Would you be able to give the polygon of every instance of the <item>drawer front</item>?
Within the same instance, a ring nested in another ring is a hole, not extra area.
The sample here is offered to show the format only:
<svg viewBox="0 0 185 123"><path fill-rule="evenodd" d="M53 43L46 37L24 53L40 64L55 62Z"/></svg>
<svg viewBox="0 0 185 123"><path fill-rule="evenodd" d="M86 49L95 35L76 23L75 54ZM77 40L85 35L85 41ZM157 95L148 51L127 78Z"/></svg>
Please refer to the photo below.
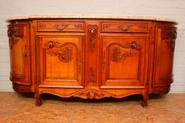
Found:
<svg viewBox="0 0 185 123"><path fill-rule="evenodd" d="M136 21L138 22L124 21L125 22L121 21L119 22L117 21L115 22L102 22L101 25L101 32L147 32L148 30L148 23L146 22L140 22Z"/></svg>
<svg viewBox="0 0 185 123"><path fill-rule="evenodd" d="M84 32L84 22L77 21L73 22L75 21L38 21L37 24L37 31L57 31L62 32L60 31L65 32Z"/></svg>

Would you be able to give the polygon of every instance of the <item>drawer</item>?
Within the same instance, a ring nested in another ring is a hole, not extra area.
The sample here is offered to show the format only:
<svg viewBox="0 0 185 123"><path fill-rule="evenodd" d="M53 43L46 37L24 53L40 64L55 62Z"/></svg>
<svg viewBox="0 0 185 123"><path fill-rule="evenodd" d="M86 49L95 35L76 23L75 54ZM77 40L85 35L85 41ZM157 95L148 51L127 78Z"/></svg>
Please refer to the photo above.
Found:
<svg viewBox="0 0 185 123"><path fill-rule="evenodd" d="M101 32L147 32L148 30L148 22L142 22L134 21L136 22L132 21L117 21L115 22L102 22L101 25Z"/></svg>
<svg viewBox="0 0 185 123"><path fill-rule="evenodd" d="M84 22L76 21L38 21L37 24L37 31L51 31L62 32L60 31L65 32L84 32Z"/></svg>

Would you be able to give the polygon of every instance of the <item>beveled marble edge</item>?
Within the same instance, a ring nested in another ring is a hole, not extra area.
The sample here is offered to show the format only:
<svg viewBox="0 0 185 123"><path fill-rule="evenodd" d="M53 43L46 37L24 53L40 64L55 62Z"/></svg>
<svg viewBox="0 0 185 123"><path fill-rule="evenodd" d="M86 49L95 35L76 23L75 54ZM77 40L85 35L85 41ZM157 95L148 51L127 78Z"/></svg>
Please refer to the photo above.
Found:
<svg viewBox="0 0 185 123"><path fill-rule="evenodd" d="M43 16L37 15L34 15L30 16L17 16L8 18L7 21L20 20L35 19L48 19L46 18L50 19L55 18L53 19L62 18L78 18L76 19L81 18L79 19L85 18L100 19L129 19L138 20L136 19L141 20L150 20L161 21L170 22L177 23L176 20L169 18L154 17L150 16L152 17L148 16L55 16L41 15Z"/></svg>

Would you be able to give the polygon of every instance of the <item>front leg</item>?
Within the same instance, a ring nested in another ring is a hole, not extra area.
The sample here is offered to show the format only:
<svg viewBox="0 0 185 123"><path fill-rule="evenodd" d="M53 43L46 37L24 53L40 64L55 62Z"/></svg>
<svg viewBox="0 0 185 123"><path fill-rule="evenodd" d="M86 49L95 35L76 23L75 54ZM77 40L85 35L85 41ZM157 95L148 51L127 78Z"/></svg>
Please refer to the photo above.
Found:
<svg viewBox="0 0 185 123"><path fill-rule="evenodd" d="M143 97L141 104L143 107L147 107L148 105L148 98L149 98L148 94L144 94Z"/></svg>
<svg viewBox="0 0 185 123"><path fill-rule="evenodd" d="M40 106L42 103L41 98L40 95L41 97L40 93L36 92L35 93L35 104L36 106Z"/></svg>

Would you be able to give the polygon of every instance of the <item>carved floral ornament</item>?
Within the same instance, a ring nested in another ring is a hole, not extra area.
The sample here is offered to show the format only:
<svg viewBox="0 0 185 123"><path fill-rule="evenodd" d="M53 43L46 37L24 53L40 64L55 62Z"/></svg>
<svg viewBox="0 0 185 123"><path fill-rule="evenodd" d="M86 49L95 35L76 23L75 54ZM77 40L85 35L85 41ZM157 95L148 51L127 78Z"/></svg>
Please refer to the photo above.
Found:
<svg viewBox="0 0 185 123"><path fill-rule="evenodd" d="M97 25L90 25L88 26L89 38L90 38L89 41L89 47L92 49L96 48L95 47L95 43L97 36L96 38L97 34Z"/></svg>
<svg viewBox="0 0 185 123"><path fill-rule="evenodd" d="M17 37L22 38L24 33L24 29L25 28L21 27L12 26L8 28L8 36L11 37Z"/></svg>
<svg viewBox="0 0 185 123"><path fill-rule="evenodd" d="M10 49L12 49L14 45L18 42L20 38L23 38L24 31L25 30L21 27L10 26L8 29L8 33L7 31L9 39L9 45Z"/></svg>
<svg viewBox="0 0 185 123"><path fill-rule="evenodd" d="M106 92L93 89L89 89L91 90L86 90L77 92L72 95L75 97L80 97L86 99L98 99L106 97L111 97L111 94L110 94Z"/></svg>
<svg viewBox="0 0 185 123"><path fill-rule="evenodd" d="M53 92L46 90L40 90L40 94L45 93L51 93L58 95L56 96L67 97L78 97L84 99L101 99L107 97L120 98L128 96L132 94L138 94L133 92L134 93L132 93L116 94L101 90L95 89L83 89L85 90L80 90L73 93L67 95L60 92L60 89L59 91L57 90L53 93Z"/></svg>
<svg viewBox="0 0 185 123"><path fill-rule="evenodd" d="M47 42L45 45L46 50L47 48L47 53L52 56L57 56L59 60L65 63L70 62L72 60L72 56L73 48L74 47L73 44L69 43L65 44L61 44L57 42L51 41Z"/></svg>
<svg viewBox="0 0 185 123"><path fill-rule="evenodd" d="M166 30L162 30L161 39L167 43L168 47L172 50L174 50L175 46L175 40L177 36L177 34L176 30L170 30L172 31Z"/></svg>
<svg viewBox="0 0 185 123"><path fill-rule="evenodd" d="M123 62L127 57L131 57L137 55L137 53L132 51L135 50L140 50L141 48L141 46L137 43L134 41L130 43L128 43L122 47L125 48L129 48L130 50L122 52L120 48L116 46L112 47L112 58L111 56L112 61L117 62Z"/></svg>
<svg viewBox="0 0 185 123"><path fill-rule="evenodd" d="M128 95L124 94L126 95L115 95L105 91L100 90L102 91L95 89L87 89L83 90L77 91L68 95L65 95L63 94L59 91L55 91L54 95L55 94L62 97L79 97L85 99L99 99L107 97L123 97ZM52 93L52 92L45 90L41 90L40 93Z"/></svg>

